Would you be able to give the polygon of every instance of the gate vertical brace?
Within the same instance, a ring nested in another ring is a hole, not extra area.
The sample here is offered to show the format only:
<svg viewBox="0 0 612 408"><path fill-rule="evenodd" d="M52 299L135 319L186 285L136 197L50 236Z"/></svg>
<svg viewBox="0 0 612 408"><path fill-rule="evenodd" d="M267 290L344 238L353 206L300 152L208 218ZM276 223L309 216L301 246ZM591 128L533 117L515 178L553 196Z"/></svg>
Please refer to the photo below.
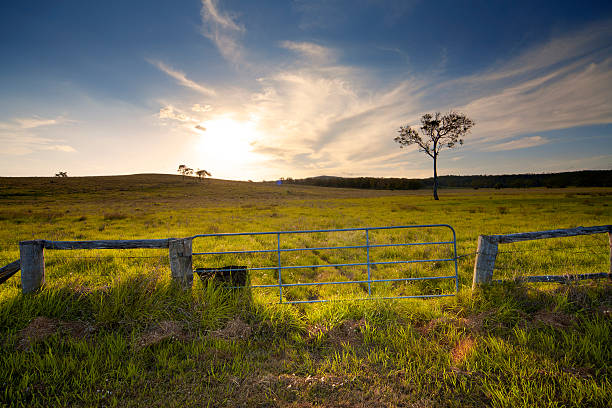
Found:
<svg viewBox="0 0 612 408"><path fill-rule="evenodd" d="M278 272L279 292L279 303L283 303L282 285L281 270L282 269L281 265L281 261L280 240L280 233L277 233L277 244L278 264Z"/></svg>
<svg viewBox="0 0 612 408"><path fill-rule="evenodd" d="M451 227L451 228L453 235L454 255L455 273L456 289L456 293L458 293L459 289L459 284L458 267L457 246L457 242L455 230Z"/></svg>
<svg viewBox="0 0 612 408"><path fill-rule="evenodd" d="M371 276L370 259L370 255L369 234L369 229L366 228L365 233L366 231L366 241L367 261L367 266L368 286L368 296L371 297Z"/></svg>

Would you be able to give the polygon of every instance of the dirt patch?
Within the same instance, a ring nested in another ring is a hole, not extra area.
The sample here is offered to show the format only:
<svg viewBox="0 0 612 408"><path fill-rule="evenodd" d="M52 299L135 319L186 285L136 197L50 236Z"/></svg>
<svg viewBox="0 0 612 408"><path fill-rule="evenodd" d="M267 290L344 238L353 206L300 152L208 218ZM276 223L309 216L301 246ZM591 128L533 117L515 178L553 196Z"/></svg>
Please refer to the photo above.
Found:
<svg viewBox="0 0 612 408"><path fill-rule="evenodd" d="M152 345L157 344L164 340L169 339L175 340L182 339L186 337L184 333L182 325L178 322L174 321L161 321L156 326L145 332L136 339L134 346L138 349L148 347Z"/></svg>
<svg viewBox="0 0 612 408"><path fill-rule="evenodd" d="M314 325L312 325L307 327L307 333L309 338L315 338L327 333L328 331L327 327L322 324L318 323Z"/></svg>
<svg viewBox="0 0 612 408"><path fill-rule="evenodd" d="M427 335L431 332L438 326L444 324L449 324L461 328L472 328L472 326L476 327L482 324L475 321L471 321L465 318L444 317L440 317L431 320L424 324L420 326L415 326L415 329L422 335Z"/></svg>
<svg viewBox="0 0 612 408"><path fill-rule="evenodd" d="M328 340L334 345L339 346L344 343L359 345L363 343L363 329L365 325L365 319L359 320L347 320L336 326L327 332Z"/></svg>
<svg viewBox="0 0 612 408"><path fill-rule="evenodd" d="M451 351L451 357L453 364L457 364L463 361L473 350L475 348L476 342L473 338L468 337L461 340Z"/></svg>
<svg viewBox="0 0 612 408"><path fill-rule="evenodd" d="M79 321L65 321L44 317L36 317L23 329L18 334L19 339L17 348L21 350L27 350L34 343L42 341L51 336L57 333L77 339L85 338L95 332L95 328L91 325L87 323Z"/></svg>
<svg viewBox="0 0 612 408"><path fill-rule="evenodd" d="M501 322L495 321L496 311L494 310L490 310L470 316L466 318L460 319L463 325L467 328L476 333L484 333L494 329L502 329L506 326Z"/></svg>
<svg viewBox="0 0 612 408"><path fill-rule="evenodd" d="M532 324L536 326L550 326L558 329L562 329L570 327L575 323L575 317L563 313L546 310L542 310L535 313L532 318Z"/></svg>
<svg viewBox="0 0 612 408"><path fill-rule="evenodd" d="M281 374L278 379L281 384L286 388L303 388L317 384L326 386L332 389L342 386L354 380L345 376L325 375L305 376L307 377L298 376L291 374Z"/></svg>
<svg viewBox="0 0 612 408"><path fill-rule="evenodd" d="M107 285L96 287L91 287L84 285L76 285L72 287L72 289L77 296L85 296L95 292L99 292L105 294L109 292L110 291L110 287L111 286Z"/></svg>
<svg viewBox="0 0 612 408"><path fill-rule="evenodd" d="M312 342L324 335L330 343L335 346L340 346L344 343L359 345L363 343L363 329L365 325L365 319L359 320L346 320L337 326L330 328L320 323L312 325L307 328L308 337L308 341Z"/></svg>
<svg viewBox="0 0 612 408"><path fill-rule="evenodd" d="M234 319L229 321L223 329L216 330L211 332L211 335L214 337L226 339L230 340L243 339L247 339L252 334L252 329L250 325L249 325L239 318Z"/></svg>

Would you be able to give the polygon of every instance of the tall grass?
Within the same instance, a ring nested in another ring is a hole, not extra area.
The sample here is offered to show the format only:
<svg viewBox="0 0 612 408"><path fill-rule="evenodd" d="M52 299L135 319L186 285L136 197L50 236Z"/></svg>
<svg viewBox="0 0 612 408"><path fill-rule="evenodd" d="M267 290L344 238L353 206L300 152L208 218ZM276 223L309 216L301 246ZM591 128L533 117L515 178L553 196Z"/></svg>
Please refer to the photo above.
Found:
<svg viewBox="0 0 612 408"><path fill-rule="evenodd" d="M563 285L503 283L474 293L470 292L473 257L460 258L460 290L457 297L425 300L355 301L350 298L363 296L368 286L348 285L326 288L307 287L285 292L286 299L341 298L349 300L319 304L279 305L276 290L233 290L195 278L193 291L185 292L171 283L166 250L99 251L46 251L47 287L35 295L21 295L18 275L0 287L0 403L9 406L592 406L610 406L611 325L612 293L608 280ZM312 229L447 223L456 228L460 255L474 253L477 234L495 234L611 223L608 189L442 191L440 203L421 193L361 191L224 182L191 183L172 177L140 176L133 178L101 178L96 184L83 179L19 181L2 179L0 202L0 265L18 258L17 242L26 239L112 239L180 237L203 233ZM508 278L523 274L602 272L608 269L605 237L594 236L502 246L495 277ZM364 250L321 250L283 254L283 265L345 263L364 258ZM283 236L282 248L364 244L359 233ZM217 238L195 240L195 250L275 249L275 237L245 237L233 240ZM365 268L322 268L292 271L286 275L287 282L363 279ZM420 259L450 256L446 245L371 250L372 260ZM427 276L454 272L452 263L373 268L373 277ZM435 230L373 232L372 244L448 239ZM194 266L275 265L275 255L194 258ZM441 283L375 285L374 295L432 293L453 288ZM250 275L253 283L276 282L275 271ZM35 335L27 330L38 323Z"/></svg>

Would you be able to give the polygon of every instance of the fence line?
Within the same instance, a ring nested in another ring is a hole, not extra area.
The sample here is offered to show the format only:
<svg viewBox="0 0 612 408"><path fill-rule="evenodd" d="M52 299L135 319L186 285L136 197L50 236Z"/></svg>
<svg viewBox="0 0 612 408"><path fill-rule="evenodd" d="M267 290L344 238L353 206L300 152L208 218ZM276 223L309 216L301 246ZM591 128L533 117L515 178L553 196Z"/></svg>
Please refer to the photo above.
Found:
<svg viewBox="0 0 612 408"><path fill-rule="evenodd" d="M198 255L192 251L192 239L200 237L245 235L241 233L236 234L205 234L184 238L132 240L63 241L41 240L23 241L19 243L20 259L0 268L0 283L5 281L21 269L22 293L34 292L45 284L45 265L44 250L102 249L168 249L172 279L183 288L191 288L193 279L192 255ZM478 248L476 252L458 256L455 248L455 256L452 260L456 261L461 258L476 254L472 290L478 286L492 281L496 258L498 253L521 251L498 251L498 245L531 240L608 233L610 252L610 269L608 273L601 273L578 275L552 275L524 277L519 279L531 282L541 282L564 281L574 279L585 279L608 276L612 278L612 224L603 226L583 227L501 235L479 235L478 240ZM147 256L126 256L125 258L150 258ZM318 231L294 231L294 233L319 232L328 230ZM279 234L277 231L255 234ZM340 231L362 230L355 228ZM285 251L278 248L272 252ZM439 241L427 244L440 244ZM372 229L383 229L387 227Z"/></svg>
<svg viewBox="0 0 612 408"><path fill-rule="evenodd" d="M191 265L191 243L192 237L178 239L174 238L138 240L108 240L86 241L65 241L37 240L23 241L19 243L20 253L20 260L6 266L1 271L0 278L6 275L4 271L6 269L12 272L5 280L21 269L22 293L35 292L44 285L46 277L44 250L52 250L104 249L161 249L168 248L172 279L183 288L190 288L193 280L193 271Z"/></svg>
<svg viewBox="0 0 612 408"><path fill-rule="evenodd" d="M533 276L519 278L519 280L531 282L558 282L570 280L598 278L607 276L612 278L612 225L606 225L602 226L582 227L574 228L500 235L479 235L478 240L477 256L475 260L472 290L476 288L480 285L492 282L493 273L498 252L498 245L517 242L540 239L568 237L604 233L608 233L609 238L610 256L610 268L608 273L602 273L578 275L555 275ZM501 251L504 252L521 252L519 251Z"/></svg>

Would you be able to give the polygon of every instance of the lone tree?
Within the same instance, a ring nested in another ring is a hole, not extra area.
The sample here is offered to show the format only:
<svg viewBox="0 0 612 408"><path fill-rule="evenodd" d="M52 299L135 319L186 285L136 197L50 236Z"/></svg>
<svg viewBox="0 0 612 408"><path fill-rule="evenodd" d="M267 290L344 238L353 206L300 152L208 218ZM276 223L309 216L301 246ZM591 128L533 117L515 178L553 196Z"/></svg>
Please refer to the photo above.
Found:
<svg viewBox="0 0 612 408"><path fill-rule="evenodd" d="M199 169L196 173L196 174L199 178L201 180L206 177L208 176L209 178L211 175L211 173L203 169Z"/></svg>
<svg viewBox="0 0 612 408"><path fill-rule="evenodd" d="M67 172L63 172L61 171L57 173L56 172L55 177L59 177L63 178L68 177L68 176Z"/></svg>
<svg viewBox="0 0 612 408"><path fill-rule="evenodd" d="M401 148L415 144L419 147L419 151L425 153L433 159L434 178L433 195L435 200L439 200L437 192L438 187L437 166L438 155L443 148L453 148L458 145L463 145L463 138L471 129L475 124L475 122L461 113L451 111L447 114L443 115L438 111L434 115L428 114L424 114L421 118L421 127L418 131L409 126L401 126L398 131L399 135L393 139L400 144Z"/></svg>

